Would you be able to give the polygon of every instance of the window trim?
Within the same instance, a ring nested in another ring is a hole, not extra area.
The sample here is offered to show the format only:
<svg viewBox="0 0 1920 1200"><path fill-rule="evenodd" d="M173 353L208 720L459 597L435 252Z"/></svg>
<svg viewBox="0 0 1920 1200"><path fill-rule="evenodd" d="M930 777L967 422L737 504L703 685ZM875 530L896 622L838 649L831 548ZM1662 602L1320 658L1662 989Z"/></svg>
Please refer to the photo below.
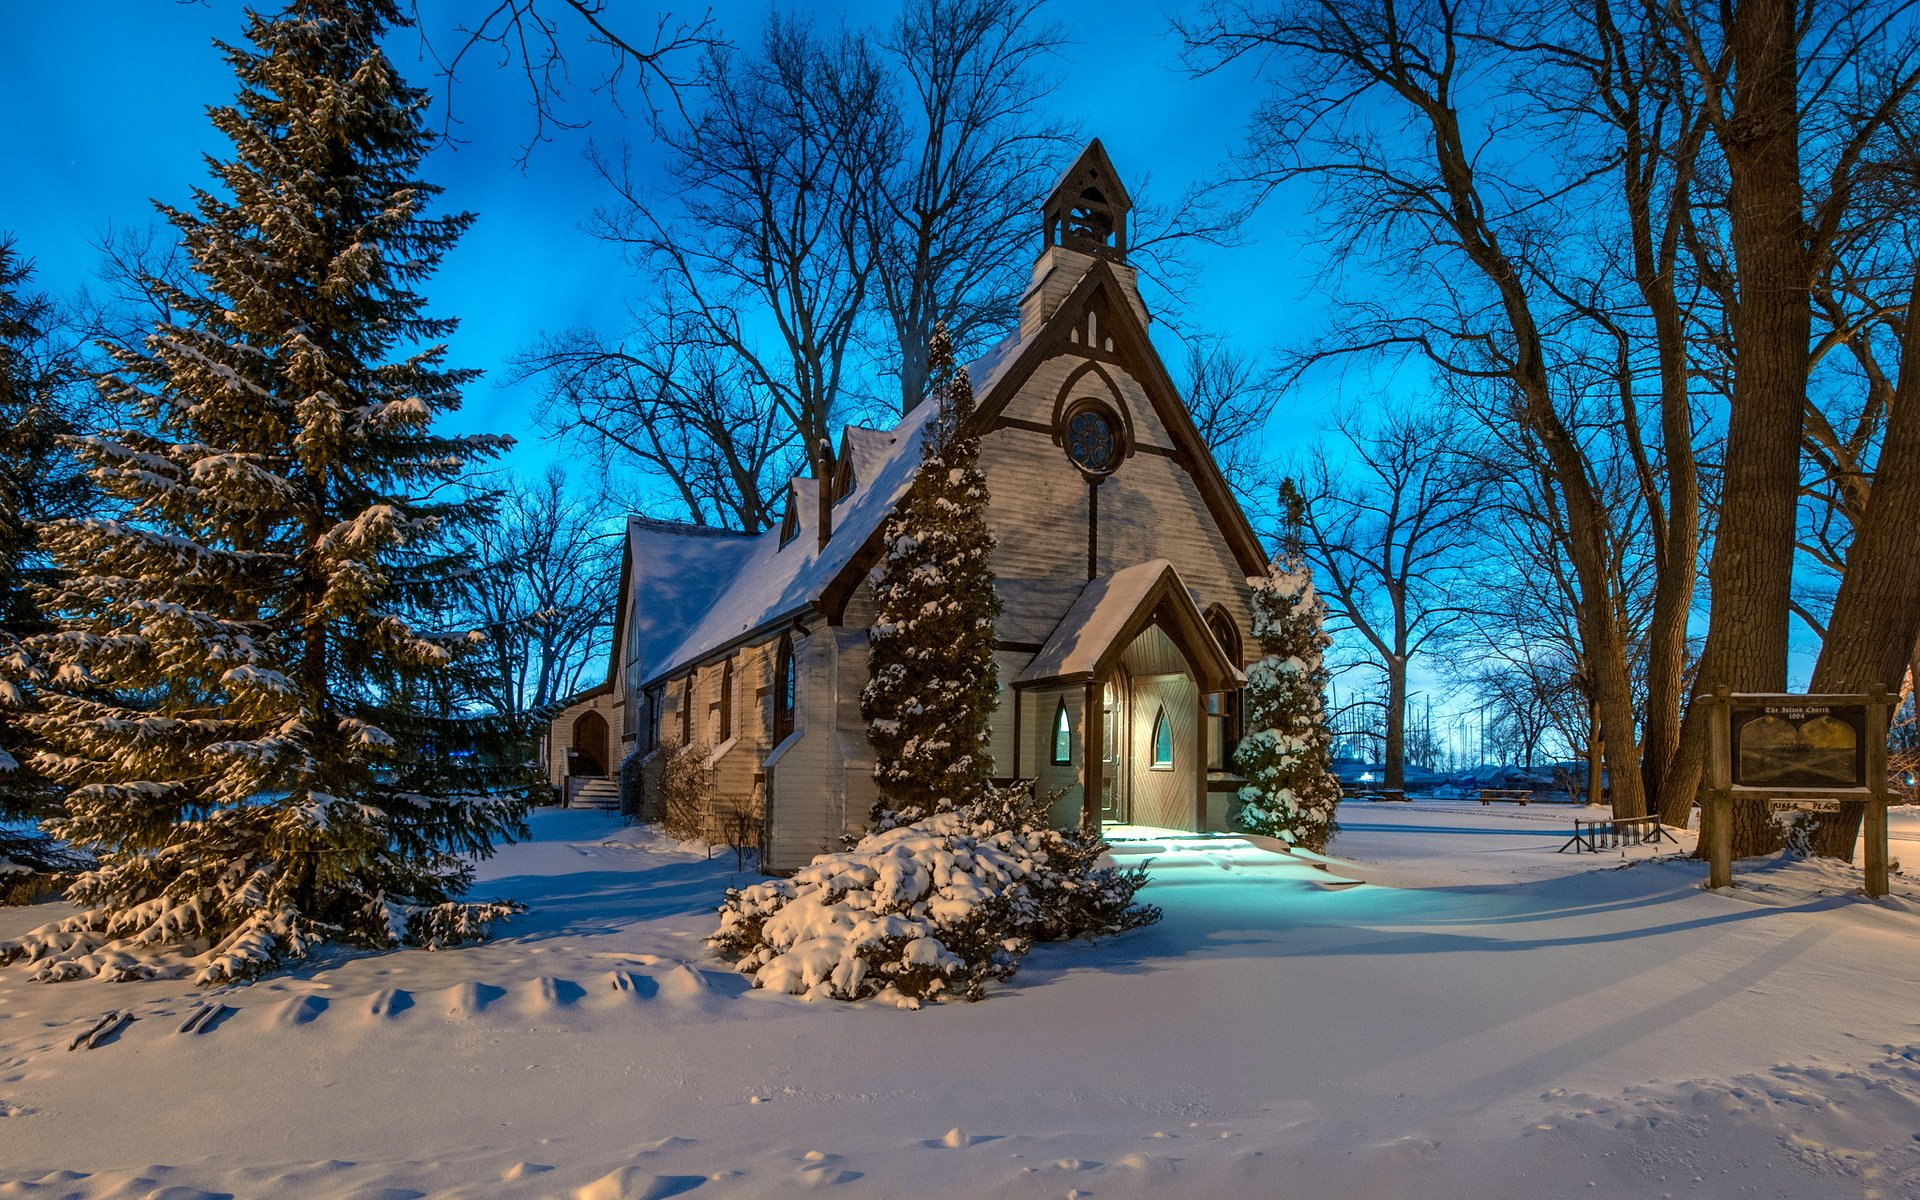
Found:
<svg viewBox="0 0 1920 1200"><path fill-rule="evenodd" d="M1073 765L1073 735L1070 710L1063 695L1058 704L1052 726L1052 750L1050 758L1051 765L1060 766ZM1061 754L1063 740L1065 745L1065 754Z"/></svg>
<svg viewBox="0 0 1920 1200"><path fill-rule="evenodd" d="M733 738L733 710L732 697L735 676L734 659L731 655L723 661L720 684L719 709L719 731L718 740L723 743Z"/></svg>

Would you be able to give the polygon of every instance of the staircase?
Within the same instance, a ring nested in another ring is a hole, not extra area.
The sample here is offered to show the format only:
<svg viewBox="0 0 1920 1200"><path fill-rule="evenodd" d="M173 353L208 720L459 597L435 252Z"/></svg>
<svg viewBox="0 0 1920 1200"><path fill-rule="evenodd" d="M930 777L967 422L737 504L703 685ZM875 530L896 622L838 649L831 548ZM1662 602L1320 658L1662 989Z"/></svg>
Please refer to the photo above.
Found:
<svg viewBox="0 0 1920 1200"><path fill-rule="evenodd" d="M614 779L606 777L570 776L567 781L569 807L588 808L612 811L618 811L620 807L620 796L618 784Z"/></svg>

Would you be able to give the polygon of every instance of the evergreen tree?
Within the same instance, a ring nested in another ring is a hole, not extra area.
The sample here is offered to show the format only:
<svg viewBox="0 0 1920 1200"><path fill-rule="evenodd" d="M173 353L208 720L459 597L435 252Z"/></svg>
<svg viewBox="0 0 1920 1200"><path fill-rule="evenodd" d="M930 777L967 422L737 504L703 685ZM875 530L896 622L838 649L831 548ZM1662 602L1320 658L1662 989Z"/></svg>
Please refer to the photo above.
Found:
<svg viewBox="0 0 1920 1200"><path fill-rule="evenodd" d="M460 941L515 905L456 903L472 879L471 859L520 829L520 800L473 791L470 727L458 717L468 639L434 622L462 565L449 539L487 514L487 500L461 483L470 464L511 444L503 437L442 437L430 428L476 373L445 366L443 340L455 323L427 316L416 288L473 218L427 213L438 190L416 176L429 145L423 93L402 83L378 43L400 16L392 0L293 0L279 16L248 15L247 47L222 46L241 83L236 100L210 114L234 148L186 210L162 206L201 281L194 296L153 281L180 318L157 325L143 348L117 351L110 398L137 413L136 428L86 437L81 449L102 489L125 505L126 519L52 522L42 540L68 576L56 594L65 627L28 645L52 670L29 727L50 744L35 762L73 790L54 831L100 859L68 889L81 914L0 949L0 958L40 959L39 979L194 972L203 984L243 978L334 938L372 946Z"/></svg>
<svg viewBox="0 0 1920 1200"><path fill-rule="evenodd" d="M1334 833L1339 786L1330 769L1332 738L1326 724L1324 651L1332 642L1324 629L1326 607L1317 594L1301 541L1302 500L1290 479L1281 486L1287 521L1281 552L1254 593L1254 630L1265 656L1247 671L1246 712L1250 733L1236 750L1235 762L1247 782L1240 788L1240 821L1247 830L1277 837L1314 852L1323 851Z"/></svg>
<svg viewBox="0 0 1920 1200"><path fill-rule="evenodd" d="M872 816L883 829L983 799L991 780L990 721L999 698L994 629L1001 607L989 561L995 543L986 521L988 494L979 464L979 438L966 429L975 407L966 369L955 366L951 340L943 326L937 329L928 353L933 389L926 403L938 405L921 438L922 465L914 482L884 526L885 560L875 593L877 613L870 635L870 681L862 695L862 710L876 754L875 778L882 794Z"/></svg>
<svg viewBox="0 0 1920 1200"><path fill-rule="evenodd" d="M17 716L27 706L40 673L21 642L48 628L35 591L50 580L34 533L34 521L76 514L92 495L84 474L60 441L73 431L69 404L80 374L72 350L50 341L51 307L45 298L28 292L31 266L19 258L12 239L0 236L0 902L30 899L44 887L47 876L85 864L31 829L33 823L57 811L61 789L32 765L32 740Z"/></svg>

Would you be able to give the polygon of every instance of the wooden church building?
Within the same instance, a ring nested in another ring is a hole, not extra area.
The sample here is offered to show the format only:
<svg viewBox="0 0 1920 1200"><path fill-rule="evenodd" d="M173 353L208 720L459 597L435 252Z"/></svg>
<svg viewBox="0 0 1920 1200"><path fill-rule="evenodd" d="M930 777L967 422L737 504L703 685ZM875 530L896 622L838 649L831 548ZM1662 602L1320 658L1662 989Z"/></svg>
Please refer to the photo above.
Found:
<svg viewBox="0 0 1920 1200"><path fill-rule="evenodd" d="M1238 780L1230 771L1244 667L1258 655L1250 633L1250 581L1265 571L1264 551L1196 429L1149 336L1150 320L1126 257L1130 199L1098 140L1087 147L1042 208L1042 248L1012 336L970 367L1003 610L996 633L1001 694L991 740L997 776L1033 779L1042 795L1059 792L1055 818L1199 831L1227 829ZM933 403L918 404L891 429L846 428L837 479L793 479L782 526L753 536L643 518L630 520L610 678L558 715L547 740L555 785L604 793L628 755L644 756L642 814L658 812L659 764L674 747L695 746L715 811L752 826L767 871L792 871L863 825L877 796L861 707L882 522L913 480Z"/></svg>

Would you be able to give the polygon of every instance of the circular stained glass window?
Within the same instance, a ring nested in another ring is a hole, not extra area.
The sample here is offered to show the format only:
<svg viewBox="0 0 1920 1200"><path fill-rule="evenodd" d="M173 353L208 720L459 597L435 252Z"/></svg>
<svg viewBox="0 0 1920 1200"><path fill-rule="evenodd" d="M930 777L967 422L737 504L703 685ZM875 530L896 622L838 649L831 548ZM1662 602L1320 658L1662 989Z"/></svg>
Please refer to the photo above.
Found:
<svg viewBox="0 0 1920 1200"><path fill-rule="evenodd" d="M1085 408L1071 416L1066 429L1066 449L1071 460L1083 470L1093 474L1107 474L1118 464L1120 447L1118 432L1111 416L1100 408Z"/></svg>

